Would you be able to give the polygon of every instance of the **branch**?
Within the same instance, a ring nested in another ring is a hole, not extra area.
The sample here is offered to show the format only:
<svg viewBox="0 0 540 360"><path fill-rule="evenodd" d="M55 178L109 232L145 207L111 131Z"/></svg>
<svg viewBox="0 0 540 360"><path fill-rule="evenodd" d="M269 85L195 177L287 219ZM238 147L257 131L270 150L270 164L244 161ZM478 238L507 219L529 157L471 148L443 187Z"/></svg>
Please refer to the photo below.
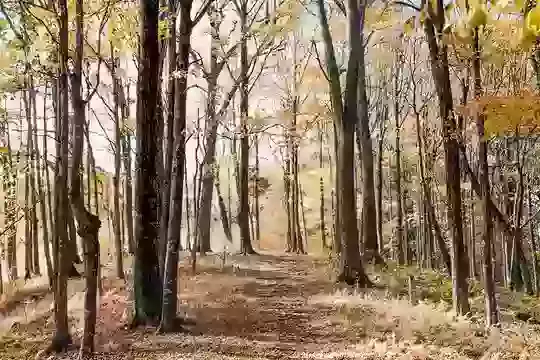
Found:
<svg viewBox="0 0 540 360"><path fill-rule="evenodd" d="M205 0L205 1L201 6L197 12L194 18L191 23L191 28L193 29L200 21L207 12L213 0Z"/></svg>
<svg viewBox="0 0 540 360"><path fill-rule="evenodd" d="M403 1L399 0L393 2L393 5L399 5L405 7L407 7L419 12L421 11L421 8L414 4L408 1Z"/></svg>

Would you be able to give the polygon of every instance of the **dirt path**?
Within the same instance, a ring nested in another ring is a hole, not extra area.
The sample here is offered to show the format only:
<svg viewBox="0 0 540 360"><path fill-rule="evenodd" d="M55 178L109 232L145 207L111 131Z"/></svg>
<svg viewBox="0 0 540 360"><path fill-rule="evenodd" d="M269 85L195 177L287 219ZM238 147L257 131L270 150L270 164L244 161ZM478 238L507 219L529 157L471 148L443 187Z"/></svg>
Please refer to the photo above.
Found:
<svg viewBox="0 0 540 360"><path fill-rule="evenodd" d="M195 325L189 327L188 335L147 336L131 348L140 354L154 355L158 352L176 359L194 355L198 358L222 358L227 357L273 359L301 358L304 354L331 349L336 350L350 344L357 335L337 324L332 325L328 320L335 315L335 307L322 305L314 306L309 300L317 294L332 293L335 289L321 261L307 256L289 256L262 255L249 257L233 256L223 268L221 264L212 264L209 257L202 262L199 273L192 277L187 266L182 268L181 295L182 309L186 309L187 316L195 320ZM216 263L222 260L214 258Z"/></svg>
<svg viewBox="0 0 540 360"><path fill-rule="evenodd" d="M181 311L194 322L186 333L157 335L154 329L130 331L118 325L129 318L127 311L131 308L125 287L116 282L108 282L106 294L102 299L97 338L98 359L137 359L141 360L196 359L355 359L363 360L393 359L477 359L489 348L484 337L474 338L477 330L468 323L452 322L444 313L435 311L432 305L409 306L405 300L384 299L384 291L369 291L365 293L350 295L332 283L326 261L307 256L267 255L256 256L235 256L227 258L224 265L219 255L209 255L199 261L197 274L193 275L187 260L182 261L180 280ZM0 359L32 359L35 352L44 347L54 328L45 315L28 325L18 327L12 332L14 337L0 348ZM71 313L74 329L80 328L80 310ZM74 354L70 354L56 359L76 358ZM71 298L80 297L81 293L74 293Z"/></svg>

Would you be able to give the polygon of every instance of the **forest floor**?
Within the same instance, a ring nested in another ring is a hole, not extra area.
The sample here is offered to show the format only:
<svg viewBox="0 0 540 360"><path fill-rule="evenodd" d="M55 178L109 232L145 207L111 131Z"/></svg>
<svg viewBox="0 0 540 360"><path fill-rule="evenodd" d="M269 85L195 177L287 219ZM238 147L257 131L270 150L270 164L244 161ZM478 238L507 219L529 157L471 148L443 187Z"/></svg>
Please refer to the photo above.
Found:
<svg viewBox="0 0 540 360"><path fill-rule="evenodd" d="M99 313L96 359L311 359L415 359L419 360L458 359L540 359L540 328L530 324L509 322L489 334L485 333L480 317L465 319L453 317L446 304L427 301L411 305L404 289L388 281L391 275L395 279L396 272L384 274L371 273L374 280L383 286L378 289L358 291L340 287L334 283L331 263L328 259L294 255L229 256L224 261L220 253L204 257L198 261L195 275L186 256L181 263L180 296L182 314L193 321L185 333L160 335L153 329L128 330L125 326L130 316L130 292L121 280L106 280ZM0 304L0 325L10 328L0 341L0 359L33 359L36 353L47 345L53 330L51 315L51 296L43 287L35 286L34 290L20 291L18 299ZM81 279L70 282L70 312L74 336L78 337L82 322L82 293L85 287ZM425 292L427 285L419 282L413 290L419 296ZM75 359L75 352L50 359Z"/></svg>

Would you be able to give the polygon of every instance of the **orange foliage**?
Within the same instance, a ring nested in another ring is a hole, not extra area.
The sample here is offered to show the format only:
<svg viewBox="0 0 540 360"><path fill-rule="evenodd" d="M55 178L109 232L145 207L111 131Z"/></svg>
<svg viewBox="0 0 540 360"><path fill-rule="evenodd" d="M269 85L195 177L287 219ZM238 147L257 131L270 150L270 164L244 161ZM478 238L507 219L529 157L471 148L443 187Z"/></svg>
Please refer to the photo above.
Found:
<svg viewBox="0 0 540 360"><path fill-rule="evenodd" d="M525 89L514 95L486 95L476 100L470 102L465 107L461 107L458 111L472 119L481 111L485 117L485 135L489 137L516 133L525 134L536 133L540 128L540 95L528 89Z"/></svg>

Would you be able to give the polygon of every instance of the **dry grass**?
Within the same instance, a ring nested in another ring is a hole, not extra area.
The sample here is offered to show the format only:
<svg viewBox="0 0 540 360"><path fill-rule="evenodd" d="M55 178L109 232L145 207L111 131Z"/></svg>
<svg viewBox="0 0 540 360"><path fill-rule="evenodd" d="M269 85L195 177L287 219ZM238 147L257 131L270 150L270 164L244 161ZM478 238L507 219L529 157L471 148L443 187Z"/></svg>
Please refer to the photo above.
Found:
<svg viewBox="0 0 540 360"><path fill-rule="evenodd" d="M106 291L100 302L99 331L96 340L100 354L96 359L369 359L430 359L434 360L465 359L540 359L540 337L535 326L516 322L505 322L501 328L486 335L481 317L465 319L453 315L444 299L438 303L427 299L414 306L398 291L401 274L411 270L398 269L389 272L373 274L380 284L386 284L385 289L359 291L337 286L332 280L332 272L328 266L328 260L306 256L276 256L270 254L250 257L230 256L224 264L216 254L201 259L196 275L192 274L188 263L184 261L181 268L180 293L181 311L196 321L187 334L158 335L151 329L126 330L123 325L129 318L130 301L126 287L118 281L105 281ZM50 312L43 312L24 323L20 322L4 339L0 354L0 359L31 359L39 349L44 347L53 329L50 319ZM76 337L81 326L82 289L70 284L70 307L71 323ZM417 289L425 287L421 281L433 281L432 275L418 275ZM44 307L47 297L33 300L36 307ZM13 308L7 315L17 314L17 308ZM396 279L389 285L384 283L390 278ZM503 308L512 308L506 304L502 296ZM507 299L520 303L515 297Z"/></svg>

